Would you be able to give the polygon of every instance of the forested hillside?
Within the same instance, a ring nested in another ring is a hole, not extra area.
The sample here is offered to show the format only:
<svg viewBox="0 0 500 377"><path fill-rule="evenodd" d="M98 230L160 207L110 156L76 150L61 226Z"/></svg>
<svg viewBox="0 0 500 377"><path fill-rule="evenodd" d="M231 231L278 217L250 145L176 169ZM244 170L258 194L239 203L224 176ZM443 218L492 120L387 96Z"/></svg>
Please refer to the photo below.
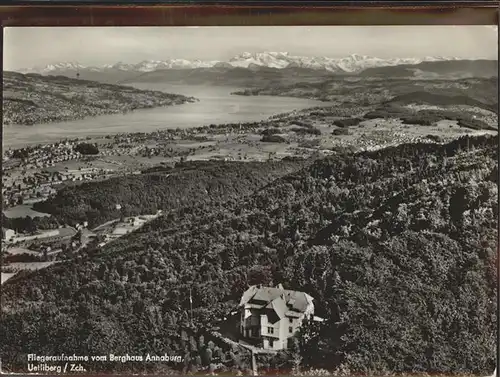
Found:
<svg viewBox="0 0 500 377"><path fill-rule="evenodd" d="M498 103L498 78L468 78L453 80L446 80L437 78L432 80L411 80L393 77L383 79L377 78L369 78L347 79L340 77L336 77L317 83L303 82L277 86L269 86L244 90L233 93L239 95L264 95L287 96L315 99L337 103L364 105L374 105L401 98L407 103L420 102L437 105L456 105L467 104L496 111Z"/></svg>
<svg viewBox="0 0 500 377"><path fill-rule="evenodd" d="M333 369L340 367L356 372L457 372L492 373L495 358L496 302L495 250L497 239L498 142L496 137L463 138L450 144L409 144L377 151L329 157L281 178L241 200L219 204L207 203L193 210L179 208L145 226L139 231L72 261L12 279L3 286L1 327L5 330L0 352L4 365L12 370L24 367L27 353L50 354L104 354L112 350L115 354L180 353L186 356L184 364L172 368L195 371L212 363L215 358L233 370L247 368L246 359L192 338L180 339L180 333L188 326L189 291L192 287L195 328L210 328L235 305L248 284L282 284L287 288L305 291L314 297L317 314L327 319L319 328L310 328L299 339L302 367ZM111 370L144 370L140 363L93 365L92 371L107 367Z"/></svg>
<svg viewBox="0 0 500 377"><path fill-rule="evenodd" d="M403 64L392 67L381 67L369 68L363 71L361 75L367 77L383 77L387 78L400 77L414 77L412 76L434 75L444 77L482 77L486 78L498 76L498 60L454 60L446 61L422 62L418 64Z"/></svg>
<svg viewBox="0 0 500 377"><path fill-rule="evenodd" d="M230 162L196 161L179 164L173 168L162 168L154 172L145 172L144 174L113 178L103 182L91 182L76 186L70 186L60 190L54 198L33 204L36 210L52 214L61 222L73 225L85 221L92 227L120 217L154 213L159 210L168 211L177 208L240 198L271 182L281 176L299 169L310 162L297 160L264 163L254 162ZM118 211L115 204L120 204L122 208Z"/></svg>

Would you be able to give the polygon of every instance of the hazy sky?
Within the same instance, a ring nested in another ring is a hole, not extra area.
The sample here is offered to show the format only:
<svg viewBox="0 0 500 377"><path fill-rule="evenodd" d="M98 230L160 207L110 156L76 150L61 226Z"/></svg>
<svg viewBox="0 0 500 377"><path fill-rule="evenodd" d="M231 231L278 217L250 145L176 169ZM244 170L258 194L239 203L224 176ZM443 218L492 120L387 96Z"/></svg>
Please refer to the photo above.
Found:
<svg viewBox="0 0 500 377"><path fill-rule="evenodd" d="M384 58L397 57L448 56L497 59L498 35L497 26L299 26L259 27L246 27L58 27L4 28L4 66L6 70L46 65L52 63L66 61L78 62L84 65L114 64L119 61L131 63L152 59L161 60L173 58L211 60L226 60L242 52L286 51L294 55L341 57L356 53Z"/></svg>

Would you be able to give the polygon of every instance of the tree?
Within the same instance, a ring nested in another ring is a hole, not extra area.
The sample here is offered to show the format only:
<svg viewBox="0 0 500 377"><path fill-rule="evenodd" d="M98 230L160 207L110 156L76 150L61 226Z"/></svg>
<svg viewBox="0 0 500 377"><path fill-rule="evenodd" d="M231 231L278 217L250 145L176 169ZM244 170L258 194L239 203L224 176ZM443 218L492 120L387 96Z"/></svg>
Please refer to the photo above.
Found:
<svg viewBox="0 0 500 377"><path fill-rule="evenodd" d="M89 143L81 143L79 144L74 147L75 151L80 153L83 155L95 155L99 154L99 150L97 146L97 145Z"/></svg>
<svg viewBox="0 0 500 377"><path fill-rule="evenodd" d="M292 337L290 340L290 350L289 348L291 362L292 366L292 374L296 374L300 373L300 368L303 358L301 355L300 350L299 341L296 337Z"/></svg>
<svg viewBox="0 0 500 377"><path fill-rule="evenodd" d="M203 356L204 356L203 360L203 364L205 365L209 365L212 361L212 355L213 353L211 349L210 348L206 348L204 351Z"/></svg>
<svg viewBox="0 0 500 377"><path fill-rule="evenodd" d="M200 335L198 341L198 347L199 349L203 349L205 346L205 339L203 335Z"/></svg>

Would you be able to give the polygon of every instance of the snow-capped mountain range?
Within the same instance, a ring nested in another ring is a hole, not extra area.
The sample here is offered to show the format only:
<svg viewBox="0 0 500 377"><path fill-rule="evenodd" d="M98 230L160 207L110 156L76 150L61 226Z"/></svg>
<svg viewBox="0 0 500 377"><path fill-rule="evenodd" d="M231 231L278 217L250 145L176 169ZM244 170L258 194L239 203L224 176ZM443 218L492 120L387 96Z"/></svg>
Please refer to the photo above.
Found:
<svg viewBox="0 0 500 377"><path fill-rule="evenodd" d="M368 68L399 65L404 64L416 64L426 61L436 61L459 60L459 58L441 57L405 58L382 59L380 58L354 54L343 58L293 56L286 52L269 52L253 53L245 52L226 61L211 61L176 59L162 60L146 60L133 65L121 62L112 65L94 66L85 66L75 62L64 62L52 64L42 67L36 67L18 70L23 73L32 72L44 74L49 74L53 72L87 70L97 72L112 70L144 72L167 69L186 69L220 67L232 67L253 68L264 67L280 69L291 67L314 69L325 69L332 72L356 73Z"/></svg>

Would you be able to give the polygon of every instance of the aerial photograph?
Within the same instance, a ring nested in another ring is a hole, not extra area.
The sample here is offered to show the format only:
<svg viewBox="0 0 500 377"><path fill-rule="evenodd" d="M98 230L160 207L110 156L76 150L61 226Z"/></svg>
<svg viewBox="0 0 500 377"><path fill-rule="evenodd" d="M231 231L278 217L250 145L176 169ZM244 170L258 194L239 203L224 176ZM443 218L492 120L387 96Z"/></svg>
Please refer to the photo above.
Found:
<svg viewBox="0 0 500 377"><path fill-rule="evenodd" d="M216 26L212 27L16 27L3 29L2 206L0 365L1 373L74 374L370 376L490 376L495 375L497 327L498 163L498 30L496 26Z"/></svg>

